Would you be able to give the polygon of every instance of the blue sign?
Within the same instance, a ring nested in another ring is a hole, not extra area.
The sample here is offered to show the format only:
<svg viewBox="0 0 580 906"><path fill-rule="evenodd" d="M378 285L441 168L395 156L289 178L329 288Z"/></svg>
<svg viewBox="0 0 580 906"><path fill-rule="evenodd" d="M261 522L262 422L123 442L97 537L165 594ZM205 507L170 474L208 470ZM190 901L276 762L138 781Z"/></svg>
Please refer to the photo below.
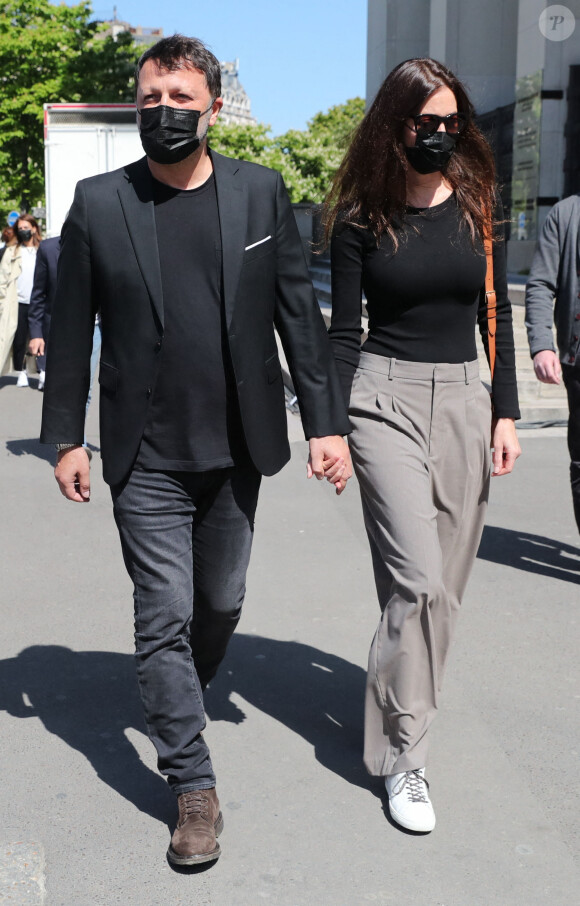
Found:
<svg viewBox="0 0 580 906"><path fill-rule="evenodd" d="M8 214L7 221L8 226L12 227L15 225L19 218L19 212L15 211L12 211Z"/></svg>

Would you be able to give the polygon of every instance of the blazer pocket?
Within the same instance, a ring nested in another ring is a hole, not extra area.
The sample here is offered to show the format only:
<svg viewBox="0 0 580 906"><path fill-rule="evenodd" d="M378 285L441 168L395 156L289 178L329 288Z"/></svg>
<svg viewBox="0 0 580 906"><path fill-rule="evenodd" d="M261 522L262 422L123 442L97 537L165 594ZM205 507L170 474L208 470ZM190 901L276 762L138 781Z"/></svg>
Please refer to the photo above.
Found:
<svg viewBox="0 0 580 906"><path fill-rule="evenodd" d="M243 265L253 260L264 257L270 254L274 251L274 242L271 236L265 241L259 242L251 247L244 250Z"/></svg>
<svg viewBox="0 0 580 906"><path fill-rule="evenodd" d="M119 370L113 366L101 361L99 369L99 383L100 387L110 394L114 394L117 392L119 380Z"/></svg>
<svg viewBox="0 0 580 906"><path fill-rule="evenodd" d="M277 352L275 354L271 356L265 361L265 365L267 378L269 384L273 383L282 376L281 366Z"/></svg>

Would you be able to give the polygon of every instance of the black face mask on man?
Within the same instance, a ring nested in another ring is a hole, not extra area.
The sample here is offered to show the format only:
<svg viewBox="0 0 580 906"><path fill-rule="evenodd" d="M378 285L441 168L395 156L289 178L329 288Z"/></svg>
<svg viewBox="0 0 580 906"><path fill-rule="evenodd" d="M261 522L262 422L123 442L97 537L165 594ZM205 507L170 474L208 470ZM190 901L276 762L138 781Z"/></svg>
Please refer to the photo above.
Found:
<svg viewBox="0 0 580 906"><path fill-rule="evenodd" d="M212 105L203 111L159 105L154 107L145 107L140 110L140 123L139 127L141 142L146 155L155 162L161 164L171 164L180 162L197 150L206 133L198 136L199 118L211 109Z"/></svg>
<svg viewBox="0 0 580 906"><path fill-rule="evenodd" d="M417 133L415 145L411 147L405 146L405 153L408 161L417 172L423 175L443 170L449 161L456 147L457 137L448 134L444 131L437 131L432 135L421 137Z"/></svg>

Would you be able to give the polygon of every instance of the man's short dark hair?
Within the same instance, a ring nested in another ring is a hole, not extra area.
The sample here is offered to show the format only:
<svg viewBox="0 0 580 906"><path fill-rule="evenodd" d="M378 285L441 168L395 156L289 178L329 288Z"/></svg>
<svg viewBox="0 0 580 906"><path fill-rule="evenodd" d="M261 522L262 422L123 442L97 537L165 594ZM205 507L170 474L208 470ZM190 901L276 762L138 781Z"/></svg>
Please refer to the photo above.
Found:
<svg viewBox="0 0 580 906"><path fill-rule="evenodd" d="M211 51L197 38L191 38L178 34L160 40L145 51L138 61L135 74L136 87L138 85L140 72L144 64L149 60L155 61L162 70L173 71L189 66L199 70L204 74L209 92L213 99L221 96L221 70L219 61Z"/></svg>

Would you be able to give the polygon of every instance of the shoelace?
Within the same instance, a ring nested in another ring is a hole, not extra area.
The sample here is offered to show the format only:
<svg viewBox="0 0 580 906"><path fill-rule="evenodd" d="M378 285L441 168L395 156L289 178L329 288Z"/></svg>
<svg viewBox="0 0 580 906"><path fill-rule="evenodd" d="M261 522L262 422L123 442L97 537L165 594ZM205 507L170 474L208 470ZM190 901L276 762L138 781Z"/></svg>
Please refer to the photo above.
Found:
<svg viewBox="0 0 580 906"><path fill-rule="evenodd" d="M401 780L395 793L401 792L406 788L408 797L410 801L427 803L429 801L427 795L428 783L418 770L414 770L405 772L404 776Z"/></svg>
<svg viewBox="0 0 580 906"><path fill-rule="evenodd" d="M190 791L185 793L182 802L184 812L183 819L195 814L200 814L205 817L207 816L208 806L208 801L201 791Z"/></svg>

